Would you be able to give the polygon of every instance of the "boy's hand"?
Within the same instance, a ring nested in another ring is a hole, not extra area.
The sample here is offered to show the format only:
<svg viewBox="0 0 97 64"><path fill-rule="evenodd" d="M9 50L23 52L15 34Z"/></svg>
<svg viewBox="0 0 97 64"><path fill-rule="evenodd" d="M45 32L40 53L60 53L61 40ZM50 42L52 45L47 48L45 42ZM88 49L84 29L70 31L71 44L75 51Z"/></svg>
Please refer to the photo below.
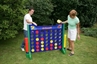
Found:
<svg viewBox="0 0 97 64"><path fill-rule="evenodd" d="M37 25L34 21L33 24L37 26Z"/></svg>

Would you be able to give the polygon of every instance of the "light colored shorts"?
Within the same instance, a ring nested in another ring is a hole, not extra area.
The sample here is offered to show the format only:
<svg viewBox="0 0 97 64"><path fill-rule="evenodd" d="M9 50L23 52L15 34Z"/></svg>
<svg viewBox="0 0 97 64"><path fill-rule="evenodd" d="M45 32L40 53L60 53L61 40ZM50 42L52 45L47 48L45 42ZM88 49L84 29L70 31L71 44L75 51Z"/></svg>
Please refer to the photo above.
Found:
<svg viewBox="0 0 97 64"><path fill-rule="evenodd" d="M77 29L68 29L68 38L70 38L70 40L75 41L76 39L77 33Z"/></svg>

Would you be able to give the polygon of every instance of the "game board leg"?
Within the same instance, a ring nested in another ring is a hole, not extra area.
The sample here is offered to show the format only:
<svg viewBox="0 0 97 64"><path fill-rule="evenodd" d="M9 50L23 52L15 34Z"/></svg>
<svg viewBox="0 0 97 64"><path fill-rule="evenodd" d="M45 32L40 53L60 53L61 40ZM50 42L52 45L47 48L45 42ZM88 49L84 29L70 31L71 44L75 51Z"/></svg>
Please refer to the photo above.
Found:
<svg viewBox="0 0 97 64"><path fill-rule="evenodd" d="M63 24L62 27L62 47L61 51L64 55L66 52L66 47L64 46L65 44L65 35L64 37L65 33L65 24ZM65 48L64 49L64 47L65 47Z"/></svg>
<svg viewBox="0 0 97 64"><path fill-rule="evenodd" d="M29 53L26 53L26 57L30 59L32 59L32 57L31 52L27 52Z"/></svg>
<svg viewBox="0 0 97 64"><path fill-rule="evenodd" d="M64 48L62 48L61 51L64 55L66 53L66 49Z"/></svg>
<svg viewBox="0 0 97 64"><path fill-rule="evenodd" d="M32 55L30 49L30 30L29 32L30 28L28 24L27 29L28 27L28 52L26 52L26 57L30 59L32 59Z"/></svg>

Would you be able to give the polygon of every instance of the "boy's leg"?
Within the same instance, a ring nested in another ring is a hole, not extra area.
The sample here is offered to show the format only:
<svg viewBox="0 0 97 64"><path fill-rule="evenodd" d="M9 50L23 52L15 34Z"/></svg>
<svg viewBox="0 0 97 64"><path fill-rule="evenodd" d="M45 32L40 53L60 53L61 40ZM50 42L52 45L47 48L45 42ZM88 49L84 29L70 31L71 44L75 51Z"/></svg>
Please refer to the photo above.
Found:
<svg viewBox="0 0 97 64"><path fill-rule="evenodd" d="M25 42L24 44L24 39L21 45L21 48L24 48Z"/></svg>
<svg viewBox="0 0 97 64"><path fill-rule="evenodd" d="M21 45L21 50L24 51L26 51L24 49L25 43L24 39ZM24 30L24 38L28 37L27 32L28 31Z"/></svg>
<svg viewBox="0 0 97 64"><path fill-rule="evenodd" d="M25 46L24 39L21 45L21 50L24 51L25 51L24 46Z"/></svg>

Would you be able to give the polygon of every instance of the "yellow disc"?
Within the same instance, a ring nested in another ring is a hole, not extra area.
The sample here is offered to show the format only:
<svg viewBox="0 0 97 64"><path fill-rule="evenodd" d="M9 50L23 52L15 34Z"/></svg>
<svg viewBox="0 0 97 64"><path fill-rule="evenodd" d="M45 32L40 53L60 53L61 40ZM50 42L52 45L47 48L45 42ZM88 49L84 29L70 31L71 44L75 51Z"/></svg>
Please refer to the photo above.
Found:
<svg viewBox="0 0 97 64"><path fill-rule="evenodd" d="M57 47L53 47L56 49L57 49Z"/></svg>
<svg viewBox="0 0 97 64"><path fill-rule="evenodd" d="M34 29L34 26L31 26L32 30Z"/></svg>
<svg viewBox="0 0 97 64"><path fill-rule="evenodd" d="M41 44L44 44L44 41L41 41Z"/></svg>
<svg viewBox="0 0 97 64"><path fill-rule="evenodd" d="M41 45L41 47L44 47L44 45Z"/></svg>
<svg viewBox="0 0 97 64"><path fill-rule="evenodd" d="M39 41L39 38L36 38L36 41Z"/></svg>
<svg viewBox="0 0 97 64"><path fill-rule="evenodd" d="M50 43L53 43L53 40L50 40Z"/></svg>
<svg viewBox="0 0 97 64"><path fill-rule="evenodd" d="M44 51L44 48L41 48L42 51Z"/></svg>
<svg viewBox="0 0 97 64"><path fill-rule="evenodd" d="M57 22L57 23L61 23L62 21L58 19Z"/></svg>
<svg viewBox="0 0 97 64"><path fill-rule="evenodd" d="M53 44L56 46L57 44L58 43Z"/></svg>
<svg viewBox="0 0 97 64"><path fill-rule="evenodd" d="M34 52L36 50L33 49L30 51Z"/></svg>

